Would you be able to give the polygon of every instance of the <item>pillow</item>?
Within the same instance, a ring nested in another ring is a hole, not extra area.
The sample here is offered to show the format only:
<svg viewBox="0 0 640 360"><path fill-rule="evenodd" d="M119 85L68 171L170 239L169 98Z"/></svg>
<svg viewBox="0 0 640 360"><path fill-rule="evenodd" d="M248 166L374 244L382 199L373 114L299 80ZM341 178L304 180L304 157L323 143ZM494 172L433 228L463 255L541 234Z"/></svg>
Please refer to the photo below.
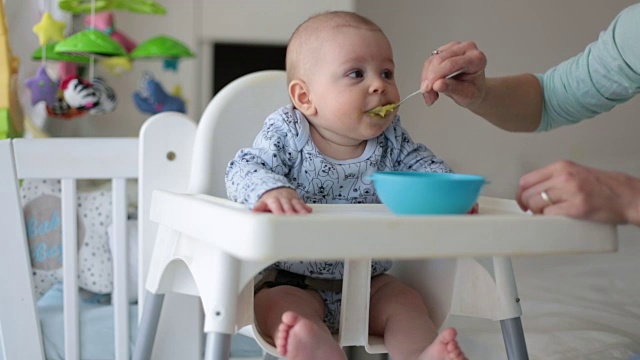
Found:
<svg viewBox="0 0 640 360"><path fill-rule="evenodd" d="M52 285L63 280L62 264L61 201L61 186L59 180L28 179L24 181L20 189L28 242L31 258L36 296L40 298ZM111 190L107 188L77 191L78 212L77 228L78 242L78 279L80 288L99 294L111 293L112 289L112 260L108 242L107 228L111 223Z"/></svg>
<svg viewBox="0 0 640 360"><path fill-rule="evenodd" d="M127 229L127 245L128 257L127 261L128 267L128 274L127 278L128 290L128 299L129 303L133 303L137 302L138 296L138 273L137 269L138 259L138 241L137 220L128 220L126 225ZM113 224L111 224L108 229L109 244L111 253L113 254L115 249L114 246L116 241L120 242L124 239L118 239L113 235L114 229Z"/></svg>

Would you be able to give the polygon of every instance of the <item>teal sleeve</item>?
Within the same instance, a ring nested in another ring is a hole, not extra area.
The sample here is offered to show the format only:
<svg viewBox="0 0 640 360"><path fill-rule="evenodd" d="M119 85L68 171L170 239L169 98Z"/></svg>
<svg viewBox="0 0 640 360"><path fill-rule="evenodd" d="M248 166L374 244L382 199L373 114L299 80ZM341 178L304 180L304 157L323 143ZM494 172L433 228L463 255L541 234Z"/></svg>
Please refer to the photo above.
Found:
<svg viewBox="0 0 640 360"><path fill-rule="evenodd" d="M545 73L537 75L544 91L544 102L541 123L537 131L545 131L565 125L574 124L610 110L617 105L627 101L640 92L640 2L625 9L616 17L607 30L602 32L597 41L592 43L580 54L563 62Z"/></svg>

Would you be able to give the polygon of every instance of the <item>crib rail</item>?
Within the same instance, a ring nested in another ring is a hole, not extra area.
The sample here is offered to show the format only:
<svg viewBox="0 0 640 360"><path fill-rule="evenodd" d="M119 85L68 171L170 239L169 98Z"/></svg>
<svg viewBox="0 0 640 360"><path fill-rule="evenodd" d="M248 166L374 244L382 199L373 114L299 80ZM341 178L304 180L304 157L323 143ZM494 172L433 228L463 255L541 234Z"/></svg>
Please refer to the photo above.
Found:
<svg viewBox="0 0 640 360"><path fill-rule="evenodd" d="M113 260L113 288L112 301L114 308L115 348L116 359L129 359L129 327L127 283L127 256L126 231L127 213L126 180L138 177L138 138L84 138L79 139L20 139L0 141L0 214L1 229L7 229L5 241L8 248L8 263L0 265L0 276L21 276L20 281L1 281L5 284L13 284L7 293L0 296L4 310L0 310L0 324L8 324L15 321L22 323L18 332L3 331L5 359L44 359L44 354L34 295L32 289L31 268L21 205L18 196L19 179L61 179L63 261L64 299L65 359L80 359L78 284L77 209L77 179L107 179L112 181L112 213L114 236L126 240L114 243ZM32 346L33 339L38 339L39 348Z"/></svg>

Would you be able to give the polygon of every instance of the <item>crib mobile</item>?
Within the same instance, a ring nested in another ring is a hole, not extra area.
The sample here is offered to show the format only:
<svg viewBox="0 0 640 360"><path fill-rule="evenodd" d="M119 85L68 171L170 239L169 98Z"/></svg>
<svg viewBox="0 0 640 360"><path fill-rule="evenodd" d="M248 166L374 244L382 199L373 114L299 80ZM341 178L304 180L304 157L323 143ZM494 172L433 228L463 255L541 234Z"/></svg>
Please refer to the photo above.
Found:
<svg viewBox="0 0 640 360"><path fill-rule="evenodd" d="M182 43L168 36L158 36L138 44L122 31L116 29L113 10L123 10L143 14L163 15L167 11L153 0L60 0L58 4L61 9L75 15L86 14L84 21L87 28L65 38L64 34L67 24L54 19L49 11L45 11L40 21L33 27L33 31L39 38L40 47L34 51L31 58L42 62L35 75L24 82L31 95L31 106L45 101L47 115L55 118L69 120L86 114L97 115L109 113L115 110L117 103L116 93L104 78L94 75L96 62L110 74L117 76L131 70L133 61L143 59L162 59L164 63L163 70L177 71L179 59L187 57L194 57L193 53ZM145 73L141 82L141 90L135 92L133 96L134 105L143 113L153 114L164 111L186 112L185 102L180 95L180 88L178 84L173 94L168 94L150 73ZM48 74L45 66L48 61L58 61L59 80L53 80ZM80 66L88 66L88 77L81 76ZM48 7L51 0L47 0Z"/></svg>

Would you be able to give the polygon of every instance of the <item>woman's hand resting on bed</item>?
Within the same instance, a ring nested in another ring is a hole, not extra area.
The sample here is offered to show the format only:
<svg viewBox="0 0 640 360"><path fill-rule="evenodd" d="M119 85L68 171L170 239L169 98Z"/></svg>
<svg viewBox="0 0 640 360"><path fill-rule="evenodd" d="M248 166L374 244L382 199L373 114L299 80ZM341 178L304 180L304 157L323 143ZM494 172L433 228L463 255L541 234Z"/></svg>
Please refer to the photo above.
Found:
<svg viewBox="0 0 640 360"><path fill-rule="evenodd" d="M282 187L281 188L277 188L264 193L260 198L251 211L258 212L270 212L276 214L304 214L312 212L312 208L305 203L300 197L294 189Z"/></svg>
<svg viewBox="0 0 640 360"><path fill-rule="evenodd" d="M522 210L531 210L534 214L561 215L582 219L615 224L631 224L640 225L640 179L618 172L609 172L586 167L569 161L560 161L529 173L521 177L516 199Z"/></svg>

